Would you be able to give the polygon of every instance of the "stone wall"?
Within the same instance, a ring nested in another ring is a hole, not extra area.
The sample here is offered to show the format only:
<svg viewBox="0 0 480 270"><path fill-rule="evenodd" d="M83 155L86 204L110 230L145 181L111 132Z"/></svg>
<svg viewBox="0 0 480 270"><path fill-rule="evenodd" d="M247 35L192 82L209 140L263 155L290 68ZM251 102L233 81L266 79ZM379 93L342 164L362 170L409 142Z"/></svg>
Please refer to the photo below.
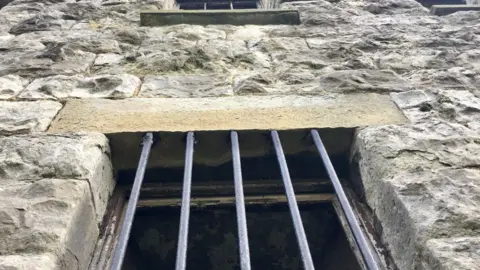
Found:
<svg viewBox="0 0 480 270"><path fill-rule="evenodd" d="M0 10L0 108L0 237L0 269L83 269L88 262L106 201L113 187L107 138L101 134L45 134L66 100L82 98L112 99L143 98L197 98L252 95L268 98L272 95L298 95L335 96L353 93L374 93L391 96L410 121L410 124L363 128L359 131L354 156L360 167L367 202L379 220L382 238L400 269L473 269L479 264L480 194L480 12L461 12L443 17L430 16L428 10L413 0L324 0L287 2L280 5L282 9L297 8L303 24L295 26L207 26L181 25L158 28L138 27L140 10L162 9L162 2L153 0L15 0Z"/></svg>

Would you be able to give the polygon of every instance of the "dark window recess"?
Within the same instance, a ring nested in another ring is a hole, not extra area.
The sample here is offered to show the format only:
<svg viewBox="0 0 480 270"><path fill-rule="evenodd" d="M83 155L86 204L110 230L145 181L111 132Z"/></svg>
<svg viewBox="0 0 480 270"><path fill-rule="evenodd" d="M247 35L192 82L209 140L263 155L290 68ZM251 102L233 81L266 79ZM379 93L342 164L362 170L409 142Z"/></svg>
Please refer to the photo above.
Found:
<svg viewBox="0 0 480 270"><path fill-rule="evenodd" d="M422 5L428 8L432 7L434 5L460 5L465 4L465 0L415 0L418 2Z"/></svg>
<svg viewBox="0 0 480 270"><path fill-rule="evenodd" d="M214 269L334 269L338 270L381 269L377 253L350 202L339 179L344 179L348 173L344 165L348 163L348 156L342 148L349 148L350 142L343 145L337 139L352 131L341 131L342 136L332 136L333 133L320 133L316 130L308 130L297 133L279 132L224 132L214 139L206 132L179 134L173 139L167 135L149 133L144 136L137 169L117 170L117 190L111 199L92 264L92 269L132 270L137 269ZM331 158L319 134L325 134L325 140L334 145ZM180 147L170 145L176 139ZM168 160L165 155L176 156ZM167 148L171 151L157 152ZM218 155L220 162L213 159Z"/></svg>
<svg viewBox="0 0 480 270"><path fill-rule="evenodd" d="M176 3L180 9L185 10L222 10L243 9L257 9L257 0L177 0Z"/></svg>

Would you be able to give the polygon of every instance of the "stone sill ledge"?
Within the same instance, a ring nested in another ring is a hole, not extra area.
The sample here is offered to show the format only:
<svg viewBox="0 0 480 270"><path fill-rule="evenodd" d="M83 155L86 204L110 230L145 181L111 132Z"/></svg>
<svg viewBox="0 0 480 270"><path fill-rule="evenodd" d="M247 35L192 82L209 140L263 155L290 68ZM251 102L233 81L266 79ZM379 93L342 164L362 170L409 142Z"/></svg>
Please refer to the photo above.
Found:
<svg viewBox="0 0 480 270"><path fill-rule="evenodd" d="M441 16L450 14L461 11L480 11L480 5L467 5L461 4L463 5L433 5L431 8L430 13L433 15Z"/></svg>
<svg viewBox="0 0 480 270"><path fill-rule="evenodd" d="M245 9L243 10L179 10L151 11L141 12L140 17L140 22L141 26L162 26L180 24L210 25L215 24L238 25L273 25L286 24L293 25L300 24L299 12L296 10L271 10Z"/></svg>

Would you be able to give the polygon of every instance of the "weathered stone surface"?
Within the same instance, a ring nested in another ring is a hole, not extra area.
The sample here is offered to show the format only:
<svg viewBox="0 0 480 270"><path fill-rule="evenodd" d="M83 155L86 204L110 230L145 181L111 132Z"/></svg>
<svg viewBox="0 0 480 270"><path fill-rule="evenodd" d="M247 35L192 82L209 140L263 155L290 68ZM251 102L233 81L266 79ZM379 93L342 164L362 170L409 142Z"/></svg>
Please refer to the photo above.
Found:
<svg viewBox="0 0 480 270"><path fill-rule="evenodd" d="M24 91L19 95L19 98L24 99L58 99L67 98L78 83L81 78L80 76L70 76L59 75L55 76L47 77L36 79L26 87Z"/></svg>
<svg viewBox="0 0 480 270"><path fill-rule="evenodd" d="M320 82L327 91L336 92L354 92L358 91L379 92L395 92L407 90L409 89L408 83L392 71L388 70L381 70L377 71L369 70L341 70L328 73L320 77Z"/></svg>
<svg viewBox="0 0 480 270"><path fill-rule="evenodd" d="M28 80L24 79L19 76L15 75L8 75L6 76L0 77L0 99L9 99L14 97L20 93L27 84Z"/></svg>
<svg viewBox="0 0 480 270"><path fill-rule="evenodd" d="M0 214L2 218L2 240L0 244L0 254L31 253L44 253L48 252L55 253L64 269L85 269L88 265L98 234L98 228L88 181L65 179L41 179L32 183L28 182L11 181L7 180L2 181L0 205ZM41 262L51 264L51 261L46 261L44 256L39 258Z"/></svg>
<svg viewBox="0 0 480 270"><path fill-rule="evenodd" d="M409 91L398 93L392 93L391 96L393 101L402 109L408 109L419 106L428 102L432 101L432 98L425 93L424 91L418 90L412 90L414 91Z"/></svg>
<svg viewBox="0 0 480 270"><path fill-rule="evenodd" d="M106 53L108 54L99 54L95 60L94 64L95 68L98 68L100 66L113 65L117 65L121 63L124 58L124 56L120 54L110 53Z"/></svg>
<svg viewBox="0 0 480 270"><path fill-rule="evenodd" d="M228 39L237 40L257 40L265 37L269 37L267 32L266 34L265 27L259 26L255 26L251 25L253 26L243 27L239 27L235 29L232 33L227 36Z"/></svg>
<svg viewBox="0 0 480 270"><path fill-rule="evenodd" d="M457 237L455 238L447 238L433 239L426 242L428 259L433 269L452 269L465 270L476 269L480 260L479 254L480 246L480 237Z"/></svg>
<svg viewBox="0 0 480 270"><path fill-rule="evenodd" d="M96 54L70 49L63 44L49 45L44 51L22 52L14 52L0 56L0 75L16 74L22 76L32 77L37 76L62 75L68 75L81 74L87 71L87 70L93 62Z"/></svg>
<svg viewBox="0 0 480 270"><path fill-rule="evenodd" d="M480 135L480 98L475 97L473 94L467 91L451 91L444 91L440 92L437 98L438 110L439 115L443 118L448 121L459 123L473 130L478 132Z"/></svg>
<svg viewBox="0 0 480 270"><path fill-rule="evenodd" d="M79 82L76 86L71 93L71 97L88 98L97 98L101 97L120 98L124 98L131 97L140 87L141 82L139 78L135 76L127 74L121 74L117 75L97 75L99 76L85 78L79 81Z"/></svg>
<svg viewBox="0 0 480 270"><path fill-rule="evenodd" d="M155 74L176 73L232 73L256 69L269 68L271 64L268 54L255 50L249 50L243 40L224 40L220 39L202 40L196 42L184 39L155 37L145 40L139 50L140 56L136 58L135 62L129 64L125 67L129 73L136 74Z"/></svg>
<svg viewBox="0 0 480 270"><path fill-rule="evenodd" d="M49 101L27 102L14 102L0 101L0 135L7 135L25 133L46 131L53 119L62 107L60 103Z"/></svg>
<svg viewBox="0 0 480 270"><path fill-rule="evenodd" d="M89 184L93 199L96 221L101 222L110 195L114 186L111 164L108 156L110 151L106 136L99 134L72 134L68 135L37 135L0 137L0 182L11 181L34 181L46 178L73 179L83 180Z"/></svg>
<svg viewBox="0 0 480 270"><path fill-rule="evenodd" d="M71 20L65 20L54 17L56 16L42 15L37 15L27 19L20 22L12 27L9 32L12 34L17 35L30 32L39 31L66 30L70 28L75 22Z"/></svg>
<svg viewBox="0 0 480 270"><path fill-rule="evenodd" d="M48 253L44 254L26 254L10 255L6 255L0 256L0 269L11 270L20 270L43 269L50 269L55 270L60 269L57 257L53 254Z"/></svg>
<svg viewBox="0 0 480 270"><path fill-rule="evenodd" d="M140 11L164 9L164 1L144 0L81 1L71 0L16 0L0 10L0 99L68 99L74 97L127 98L138 93L140 82L136 79L125 79L124 73L146 78L140 96L151 96L129 109L129 100L99 100L84 106L62 120L75 125L87 118L93 122L91 130L103 130L111 117L118 119L126 112L138 110L135 115L113 123L124 130L135 128L144 131L151 122L139 122L138 111L155 120L167 115L180 120L189 111L207 107L213 111L202 125L214 128L226 105L214 98L219 95L258 95L237 103L240 113L231 112L224 123L231 126L231 116L244 117L250 123L265 111L254 109L278 102L285 105L271 121L257 121L258 126L284 121L290 124L309 119L294 112L298 103L281 103L290 94L303 95L304 104L313 104L341 93L376 92L387 98L389 94L413 126L384 127L386 130L361 135L361 139L368 142L364 155L372 158L372 163L364 162L364 174L376 171L387 172L397 178L367 177L363 180L376 192L386 190L385 196L377 199L370 194L368 203L376 212L383 227L384 239L402 270L409 269L413 261L427 269L467 269L480 264L475 256L475 235L463 235L468 229L475 228L476 211L468 208L477 206L471 195L477 191L468 182L477 183L476 162L479 128L480 68L480 12L459 12L441 17L429 15L429 10L413 0L337 0L288 1L281 4L282 9L299 9L302 25L252 26L236 26L228 25L202 26L185 24L166 27L139 27ZM365 119L354 114L358 101L354 99L340 109L325 124L366 123ZM0 112L0 118L16 123L8 132L32 132L32 125L42 113L27 117L22 112L6 117ZM206 99L170 99L157 103L153 97L188 97L192 95ZM46 159L35 156L25 167L40 172L34 160ZM421 184L426 191L417 196L407 194ZM65 149L69 140L53 143L59 149ZM57 155L59 161L52 161L48 164L58 164L70 159ZM438 215L444 215L445 221L428 223ZM404 176L416 166L424 171ZM434 213L424 219L419 218L425 210ZM175 129L191 125L187 123L176 123ZM152 127L158 129L173 128L163 124ZM392 148L399 153L400 159L389 152ZM317 108L309 112L318 117L319 112ZM437 231L448 234L429 237ZM90 111L105 113L90 116ZM447 168L455 174L447 176ZM46 175L57 173L52 169ZM90 159L82 156L75 160ZM411 225L402 226L404 220ZM464 222L464 216L471 218Z"/></svg>
<svg viewBox="0 0 480 270"><path fill-rule="evenodd" d="M194 41L208 39L226 39L226 32L218 29L205 27L198 25L192 25L189 27L185 27L185 25L179 25L181 26L175 25L177 26L173 26L162 28L164 32L166 38L176 38L189 40Z"/></svg>
<svg viewBox="0 0 480 270"><path fill-rule="evenodd" d="M480 178L480 172L477 168L480 164L480 158L476 153L480 152L480 135L462 125L440 121L432 121L411 126L390 126L375 128L366 128L359 133L356 150L365 194L367 201L380 221L382 236L390 249L399 269L413 269L425 267L429 269L438 269L423 255L426 251L426 243L429 239L455 237L480 236L480 207L478 199L480 187L476 180ZM441 266L449 270L446 264Z"/></svg>
<svg viewBox="0 0 480 270"><path fill-rule="evenodd" d="M27 86L19 97L27 99L62 99L70 97L85 98L124 98L131 97L140 86L141 81L138 77L127 74L120 74L116 75L99 75L92 77L68 76L61 75L37 79Z"/></svg>
<svg viewBox="0 0 480 270"><path fill-rule="evenodd" d="M462 67L456 67L445 70L430 69L415 71L410 74L408 78L412 83L414 85L425 89L436 90L440 89L453 90L470 90L475 91L475 86L479 83L476 77L476 72Z"/></svg>
<svg viewBox="0 0 480 270"><path fill-rule="evenodd" d="M147 76L145 79L139 94L139 97L172 97L176 98L193 97L224 96L228 96L233 95L233 92L231 84L231 78L228 77L224 78L218 78L213 75L201 76L203 75L197 75L193 76Z"/></svg>
<svg viewBox="0 0 480 270"><path fill-rule="evenodd" d="M403 112L408 119L409 119L411 123L423 122L433 118L438 118L438 112L432 109L435 102L435 98L432 93L419 90L414 90L398 93L392 93L391 95L392 99Z"/></svg>
<svg viewBox="0 0 480 270"><path fill-rule="evenodd" d="M238 75L234 77L233 86L233 90L236 95L264 94L276 92L281 92L278 88L273 85L276 81L274 74L268 71L260 71L258 72L250 73ZM286 93L289 89L287 88L282 88Z"/></svg>

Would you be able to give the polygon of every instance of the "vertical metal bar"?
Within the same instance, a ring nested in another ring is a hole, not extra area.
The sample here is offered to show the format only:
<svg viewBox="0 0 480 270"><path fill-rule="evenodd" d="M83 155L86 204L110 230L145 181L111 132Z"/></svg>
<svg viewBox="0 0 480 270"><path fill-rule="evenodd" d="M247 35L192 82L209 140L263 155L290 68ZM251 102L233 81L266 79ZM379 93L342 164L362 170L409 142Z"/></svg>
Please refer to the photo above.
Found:
<svg viewBox="0 0 480 270"><path fill-rule="evenodd" d="M183 184L182 201L180 223L178 242L177 250L176 263L176 270L184 270L186 267L187 250L190 207L191 183L193 162L194 144L194 133L190 131L187 135L187 139L185 156L185 160L184 177Z"/></svg>
<svg viewBox="0 0 480 270"><path fill-rule="evenodd" d="M204 10L208 9L207 8L207 2L205 0L204 5Z"/></svg>
<svg viewBox="0 0 480 270"><path fill-rule="evenodd" d="M238 232L239 240L239 245L241 268L243 270L251 270L250 262L249 247L246 216L244 197L242 178L241 164L240 159L240 152L239 148L238 135L236 131L232 131L231 134L232 152L234 172L235 200L236 205L237 219Z"/></svg>
<svg viewBox="0 0 480 270"><path fill-rule="evenodd" d="M299 246L302 258L304 269L313 270L314 268L313 262L309 248L308 243L302 222L292 183L290 177L288 168L283 150L281 144L278 132L274 130L271 134L280 167L281 173L285 188L289 206L297 239Z"/></svg>
<svg viewBox="0 0 480 270"><path fill-rule="evenodd" d="M368 269L373 270L379 269L377 262L374 256L370 246L367 242L366 238L362 231L349 202L342 187L326 150L320 137L317 130L310 130L315 144L320 155L331 180L337 196L339 200L341 206L344 212L350 227L354 235L356 241L360 249L363 256Z"/></svg>
<svg viewBox="0 0 480 270"><path fill-rule="evenodd" d="M233 10L233 5L232 0L230 0L230 9Z"/></svg>
<svg viewBox="0 0 480 270"><path fill-rule="evenodd" d="M141 186L143 181L147 163L153 141L153 133L147 133L144 137L142 143L143 146L133 185L129 199L125 216L120 233L118 244L115 251L112 261L111 270L120 270L122 266L126 250L127 245L129 238L138 200L140 193Z"/></svg>

